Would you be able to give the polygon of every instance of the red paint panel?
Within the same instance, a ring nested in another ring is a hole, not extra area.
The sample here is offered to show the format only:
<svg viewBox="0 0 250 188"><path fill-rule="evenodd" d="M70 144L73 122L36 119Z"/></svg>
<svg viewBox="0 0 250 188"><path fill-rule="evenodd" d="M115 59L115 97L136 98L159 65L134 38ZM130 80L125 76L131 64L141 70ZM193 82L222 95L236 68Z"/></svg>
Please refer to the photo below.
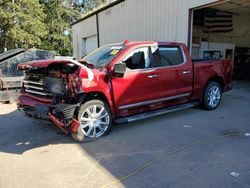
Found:
<svg viewBox="0 0 250 188"><path fill-rule="evenodd" d="M159 97L158 94L159 89L158 78L148 78L152 75L156 74L155 70L146 70L144 71L133 71L125 73L123 77L119 78L120 77L113 77L112 81L114 96L114 101L116 105L116 110L118 113L120 112L119 107L135 103L156 99Z"/></svg>
<svg viewBox="0 0 250 188"><path fill-rule="evenodd" d="M42 60L32 61L24 63L18 65L17 69L20 70L25 70L36 67L37 68L45 68L52 64L67 64L70 62L66 60L57 60L51 59L53 60Z"/></svg>
<svg viewBox="0 0 250 188"><path fill-rule="evenodd" d="M79 121L78 121L75 119L73 119L70 125L70 128L71 132L76 133L78 130L80 124Z"/></svg>
<svg viewBox="0 0 250 188"><path fill-rule="evenodd" d="M29 96L31 95L25 96L27 95L23 95L19 96L19 97L17 101L17 105L20 106L29 106L33 107L38 104L43 104L52 105L52 100L51 102L47 101L47 102L41 100L37 100L32 97Z"/></svg>

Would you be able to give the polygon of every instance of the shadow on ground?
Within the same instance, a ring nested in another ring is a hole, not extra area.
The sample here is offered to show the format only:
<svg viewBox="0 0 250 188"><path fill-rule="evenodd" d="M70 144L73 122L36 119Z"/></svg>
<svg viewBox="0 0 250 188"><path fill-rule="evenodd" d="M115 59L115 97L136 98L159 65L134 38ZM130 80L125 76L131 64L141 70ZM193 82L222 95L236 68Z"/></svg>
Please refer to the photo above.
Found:
<svg viewBox="0 0 250 188"><path fill-rule="evenodd" d="M17 154L21 154L26 151L32 149L39 147L44 146L51 144L64 143L68 143L72 142L71 138L60 134L55 126L49 122L36 120L23 116L23 114L17 110L7 114L0 115L0 152L5 152Z"/></svg>
<svg viewBox="0 0 250 188"><path fill-rule="evenodd" d="M4 115L0 115L0 152L15 154L22 154L30 150L49 145L63 145L65 144L76 145L80 148L108 172L118 179L127 175L136 169L169 151L206 138L211 138L215 136L221 136L230 133L240 133L240 135L213 140L205 144L198 144L164 158L153 165L148 167L139 173L123 181L122 185L126 187L250 187L250 161L248 156L250 155L250 138L243 135L250 130L249 90L250 86L248 82L240 85L236 85L235 89L225 94L221 106L216 110L210 112L195 108L156 117L150 119L122 125L116 126L109 136L97 141L88 143L77 143L69 136L58 134L56 129L52 124L30 119L25 117L16 110L10 113ZM233 178L228 174L232 171L237 171L242 173L240 179ZM88 181L93 181L94 175ZM97 187L103 184L97 184Z"/></svg>

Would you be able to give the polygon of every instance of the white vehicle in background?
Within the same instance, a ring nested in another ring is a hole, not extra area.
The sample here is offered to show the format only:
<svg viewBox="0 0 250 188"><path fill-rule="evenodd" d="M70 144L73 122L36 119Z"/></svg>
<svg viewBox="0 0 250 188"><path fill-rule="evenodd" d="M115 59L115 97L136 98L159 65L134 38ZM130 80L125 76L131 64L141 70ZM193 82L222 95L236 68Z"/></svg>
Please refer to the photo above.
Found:
<svg viewBox="0 0 250 188"><path fill-rule="evenodd" d="M73 60L76 58L69 56L55 56L55 58L53 59L60 60Z"/></svg>

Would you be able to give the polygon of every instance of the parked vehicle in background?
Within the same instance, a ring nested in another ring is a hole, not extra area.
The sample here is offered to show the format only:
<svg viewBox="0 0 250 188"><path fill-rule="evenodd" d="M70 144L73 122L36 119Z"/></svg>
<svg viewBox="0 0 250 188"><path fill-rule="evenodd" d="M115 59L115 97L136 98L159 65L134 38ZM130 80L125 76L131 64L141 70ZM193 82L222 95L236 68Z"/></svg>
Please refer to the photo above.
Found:
<svg viewBox="0 0 250 188"><path fill-rule="evenodd" d="M4 102L8 101L12 99L17 99L18 94L21 87L21 83L23 78L24 78L24 75L22 71L18 71L17 68L18 64L29 61L35 60L54 59L54 53L53 53L49 51L38 49L33 48L28 50L22 49L16 49L5 52L1 54L0 55L0 102Z"/></svg>
<svg viewBox="0 0 250 188"><path fill-rule="evenodd" d="M122 43L107 45L96 50L79 61L69 60L51 60L27 62L18 66L19 70L25 70L25 77L23 86L18 99L18 109L22 110L28 115L37 118L50 120L60 129L65 133L70 133L76 141L81 141L100 138L102 136L109 133L114 122L119 123L124 123L151 117L157 115L192 107L201 103L207 110L214 110L219 106L223 92L227 91L230 87L232 75L232 61L228 60L216 60L192 62L188 50L184 44L179 43L157 42L126 42Z"/></svg>
<svg viewBox="0 0 250 188"><path fill-rule="evenodd" d="M60 60L74 60L75 58L71 56L55 56L54 60L55 59Z"/></svg>

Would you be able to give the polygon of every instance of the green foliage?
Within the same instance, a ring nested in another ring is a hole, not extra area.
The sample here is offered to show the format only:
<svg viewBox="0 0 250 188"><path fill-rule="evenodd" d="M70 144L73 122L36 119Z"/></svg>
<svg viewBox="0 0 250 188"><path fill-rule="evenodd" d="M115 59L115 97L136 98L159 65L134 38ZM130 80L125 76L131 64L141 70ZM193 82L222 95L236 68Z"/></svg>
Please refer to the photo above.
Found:
<svg viewBox="0 0 250 188"><path fill-rule="evenodd" d="M79 5L78 6L82 8L82 12L85 14L87 14L89 12L93 11L94 8L101 6L108 3L108 0L76 0L75 3Z"/></svg>
<svg viewBox="0 0 250 188"><path fill-rule="evenodd" d="M72 47L71 28L70 24L75 21L80 17L80 8L76 7L73 6L73 2L69 0L68 1L64 0L56 0L58 1L50 0L40 0L40 2L44 7L44 12L46 16L44 20L45 25L46 23L48 34L43 37L43 41L42 45L40 45L41 48L49 50L54 51L58 54L63 55L72 55Z"/></svg>
<svg viewBox="0 0 250 188"><path fill-rule="evenodd" d="M86 13L107 2L107 0L0 0L0 53L6 48L8 49L19 48L29 48L34 47L54 51L59 55L72 55L72 42L71 24L81 17L81 13Z"/></svg>
<svg viewBox="0 0 250 188"><path fill-rule="evenodd" d="M0 34L1 38L0 41L1 47L1 51L5 48L14 48L18 47L29 48L41 44L41 37L47 34L46 29L46 25L42 22L45 16L43 12L43 7L39 4L38 0L0 0Z"/></svg>

